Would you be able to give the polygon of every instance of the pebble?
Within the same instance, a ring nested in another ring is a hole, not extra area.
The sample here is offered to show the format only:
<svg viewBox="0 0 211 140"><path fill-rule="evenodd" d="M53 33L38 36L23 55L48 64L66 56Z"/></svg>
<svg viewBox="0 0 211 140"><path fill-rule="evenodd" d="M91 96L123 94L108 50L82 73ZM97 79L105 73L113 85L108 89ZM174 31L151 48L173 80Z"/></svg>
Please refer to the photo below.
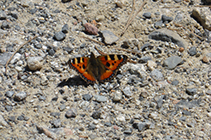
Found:
<svg viewBox="0 0 211 140"><path fill-rule="evenodd" d="M154 23L154 27L158 29L162 27L163 23L161 19L160 21L158 21Z"/></svg>
<svg viewBox="0 0 211 140"><path fill-rule="evenodd" d="M192 96L196 94L197 90L196 88L187 88L186 91L187 94Z"/></svg>
<svg viewBox="0 0 211 140"><path fill-rule="evenodd" d="M9 22L5 21L3 21L1 27L1 29L5 30L3 29L9 29L10 27L10 26Z"/></svg>
<svg viewBox="0 0 211 140"><path fill-rule="evenodd" d="M202 61L202 62L207 63L209 62L207 57L205 56L203 56Z"/></svg>
<svg viewBox="0 0 211 140"><path fill-rule="evenodd" d="M155 70L151 71L151 74L150 74L153 79L157 81L161 81L164 80L163 74L157 69L153 69Z"/></svg>
<svg viewBox="0 0 211 140"><path fill-rule="evenodd" d="M110 45L116 42L116 41L120 38L118 37L111 32L112 31L105 30L100 32L103 34L101 35L103 35L104 41L107 45Z"/></svg>
<svg viewBox="0 0 211 140"><path fill-rule="evenodd" d="M50 123L52 124L54 128L59 128L61 125L61 120L59 119L54 119L56 120L51 120Z"/></svg>
<svg viewBox="0 0 211 140"><path fill-rule="evenodd" d="M143 14L144 17L150 19L151 17L151 13L149 12L147 12Z"/></svg>
<svg viewBox="0 0 211 140"><path fill-rule="evenodd" d="M69 28L68 25L69 24L65 24L62 28L62 32L64 33L68 33Z"/></svg>
<svg viewBox="0 0 211 140"><path fill-rule="evenodd" d="M128 129L124 131L124 134L131 134L133 132L132 129Z"/></svg>
<svg viewBox="0 0 211 140"><path fill-rule="evenodd" d="M91 100L93 96L89 94L85 94L84 93L83 98L85 101L90 101Z"/></svg>
<svg viewBox="0 0 211 140"><path fill-rule="evenodd" d="M60 111L64 111L66 109L66 105L64 104L62 105L60 105L59 108Z"/></svg>
<svg viewBox="0 0 211 140"><path fill-rule="evenodd" d="M43 58L41 57L29 57L27 60L27 65L29 69L35 71L36 70L40 70L41 69L43 65L42 60L43 62Z"/></svg>
<svg viewBox="0 0 211 140"><path fill-rule="evenodd" d="M97 15L96 17L96 21L99 22L104 20L105 18L105 16L103 15Z"/></svg>
<svg viewBox="0 0 211 140"><path fill-rule="evenodd" d="M58 41L61 41L65 39L66 35L61 31L57 32L54 34L54 39Z"/></svg>
<svg viewBox="0 0 211 140"><path fill-rule="evenodd" d="M86 23L84 24L85 30L85 31L91 35L97 35L98 33L98 28L92 24L90 23Z"/></svg>
<svg viewBox="0 0 211 140"><path fill-rule="evenodd" d="M115 91L113 97L113 101L115 102L119 102L122 98L122 93L119 91Z"/></svg>
<svg viewBox="0 0 211 140"><path fill-rule="evenodd" d="M123 90L123 94L127 97L131 97L133 94L131 91L129 86L126 86Z"/></svg>
<svg viewBox="0 0 211 140"><path fill-rule="evenodd" d="M77 115L77 110L73 108L71 109L70 109L66 112L65 117L70 118L75 118Z"/></svg>
<svg viewBox="0 0 211 140"><path fill-rule="evenodd" d="M176 56L172 56L164 60L163 65L167 67L167 69L173 69L179 64L183 61L182 60L180 57Z"/></svg>
<svg viewBox="0 0 211 140"><path fill-rule="evenodd" d="M93 111L92 117L95 119L100 119L101 113L100 111L95 111L94 113Z"/></svg>
<svg viewBox="0 0 211 140"><path fill-rule="evenodd" d="M0 20L5 20L7 16L5 12L6 11L0 10Z"/></svg>
<svg viewBox="0 0 211 140"><path fill-rule="evenodd" d="M168 23L172 21L173 19L173 17L165 16L167 15L162 15L162 17L161 18L163 22L167 22Z"/></svg>
<svg viewBox="0 0 211 140"><path fill-rule="evenodd" d="M148 36L150 40L151 39L170 42L177 44L180 47L187 48L188 45L187 42L176 33L170 30L163 28L164 29L159 29L153 32Z"/></svg>
<svg viewBox="0 0 211 140"><path fill-rule="evenodd" d="M16 19L18 19L18 14L14 12L9 12L11 13L7 14Z"/></svg>
<svg viewBox="0 0 211 140"><path fill-rule="evenodd" d="M12 91L8 91L4 94L8 97L11 98L14 94L14 92Z"/></svg>
<svg viewBox="0 0 211 140"><path fill-rule="evenodd" d="M154 61L150 60L148 62L147 60L147 65L150 71L154 70L157 66L157 65Z"/></svg>
<svg viewBox="0 0 211 140"><path fill-rule="evenodd" d="M108 99L104 96L96 95L94 96L96 101L99 102L106 102L107 100Z"/></svg>
<svg viewBox="0 0 211 140"><path fill-rule="evenodd" d="M139 63L146 63L150 60L152 60L152 58L148 56L145 56L139 59Z"/></svg>
<svg viewBox="0 0 211 140"><path fill-rule="evenodd" d="M22 101L26 99L27 95L27 93L25 92L21 92L17 93L14 97L14 100L20 102L18 101Z"/></svg>
<svg viewBox="0 0 211 140"><path fill-rule="evenodd" d="M50 49L48 52L50 56L51 55L52 56L56 53L54 49Z"/></svg>
<svg viewBox="0 0 211 140"><path fill-rule="evenodd" d="M188 52L190 56L193 56L197 54L197 50L196 47L191 47Z"/></svg>
<svg viewBox="0 0 211 140"><path fill-rule="evenodd" d="M19 61L22 55L20 53L16 53L10 62L12 64L13 64Z"/></svg>

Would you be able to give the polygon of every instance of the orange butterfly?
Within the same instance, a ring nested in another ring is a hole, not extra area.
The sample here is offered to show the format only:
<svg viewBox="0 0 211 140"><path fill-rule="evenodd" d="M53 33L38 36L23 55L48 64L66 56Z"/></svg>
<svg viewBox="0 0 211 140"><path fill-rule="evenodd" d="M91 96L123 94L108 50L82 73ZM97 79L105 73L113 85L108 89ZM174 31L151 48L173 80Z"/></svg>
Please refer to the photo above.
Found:
<svg viewBox="0 0 211 140"><path fill-rule="evenodd" d="M128 61L128 57L125 55L119 55L115 54L103 55L96 57L95 56L92 52L90 56L91 57L80 57L72 59L70 59L68 63L69 63L70 67L71 68L75 70L79 73L80 77L88 83L95 83L108 81L114 78L119 68Z"/></svg>

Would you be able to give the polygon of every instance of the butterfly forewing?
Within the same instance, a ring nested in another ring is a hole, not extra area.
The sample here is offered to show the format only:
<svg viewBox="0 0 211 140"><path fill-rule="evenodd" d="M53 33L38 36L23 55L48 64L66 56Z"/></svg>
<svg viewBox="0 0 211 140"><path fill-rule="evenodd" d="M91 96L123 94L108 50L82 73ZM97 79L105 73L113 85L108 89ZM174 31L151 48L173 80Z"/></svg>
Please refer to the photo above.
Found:
<svg viewBox="0 0 211 140"><path fill-rule="evenodd" d="M90 81L92 83L91 81L95 81L95 78L91 75L86 72L86 69L88 64L89 58L87 57L76 57L78 58L71 59L69 63L70 67L78 72L82 79L83 79L88 82Z"/></svg>

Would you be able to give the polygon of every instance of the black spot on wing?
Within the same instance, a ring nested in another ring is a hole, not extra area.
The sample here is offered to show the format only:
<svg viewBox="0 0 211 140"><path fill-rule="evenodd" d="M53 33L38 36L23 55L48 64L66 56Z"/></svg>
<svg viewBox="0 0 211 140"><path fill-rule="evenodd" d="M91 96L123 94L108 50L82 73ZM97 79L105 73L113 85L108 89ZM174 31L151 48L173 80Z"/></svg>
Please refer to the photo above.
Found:
<svg viewBox="0 0 211 140"><path fill-rule="evenodd" d="M111 60L115 60L115 56L114 58L115 55L109 55L111 59Z"/></svg>
<svg viewBox="0 0 211 140"><path fill-rule="evenodd" d="M122 57L121 55L117 55L119 61L120 59L121 61Z"/></svg>
<svg viewBox="0 0 211 140"><path fill-rule="evenodd" d="M110 67L110 65L107 61L106 66L109 67Z"/></svg>
<svg viewBox="0 0 211 140"><path fill-rule="evenodd" d="M73 64L75 64L75 59L72 59L71 62Z"/></svg>
<svg viewBox="0 0 211 140"><path fill-rule="evenodd" d="M77 57L79 58L75 58L77 59L77 63L80 63L80 57Z"/></svg>
<svg viewBox="0 0 211 140"><path fill-rule="evenodd" d="M83 69L85 69L85 65L83 63Z"/></svg>
<svg viewBox="0 0 211 140"><path fill-rule="evenodd" d="M106 62L108 60L108 56L106 54L105 58Z"/></svg>

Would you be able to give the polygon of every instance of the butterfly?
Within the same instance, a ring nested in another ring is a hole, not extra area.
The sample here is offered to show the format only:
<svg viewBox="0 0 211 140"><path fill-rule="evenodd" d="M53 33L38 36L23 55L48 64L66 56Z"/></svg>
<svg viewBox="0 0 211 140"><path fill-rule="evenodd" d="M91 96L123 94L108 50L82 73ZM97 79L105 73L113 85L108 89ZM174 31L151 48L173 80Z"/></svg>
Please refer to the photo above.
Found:
<svg viewBox="0 0 211 140"><path fill-rule="evenodd" d="M94 84L95 83L102 83L106 81L108 81L114 78L116 74L120 67L128 61L128 57L126 55L110 54L106 55L102 55L97 57L91 52L91 53L90 57L79 57L71 59L68 62L69 66L77 72L78 72L81 78L88 83Z"/></svg>

